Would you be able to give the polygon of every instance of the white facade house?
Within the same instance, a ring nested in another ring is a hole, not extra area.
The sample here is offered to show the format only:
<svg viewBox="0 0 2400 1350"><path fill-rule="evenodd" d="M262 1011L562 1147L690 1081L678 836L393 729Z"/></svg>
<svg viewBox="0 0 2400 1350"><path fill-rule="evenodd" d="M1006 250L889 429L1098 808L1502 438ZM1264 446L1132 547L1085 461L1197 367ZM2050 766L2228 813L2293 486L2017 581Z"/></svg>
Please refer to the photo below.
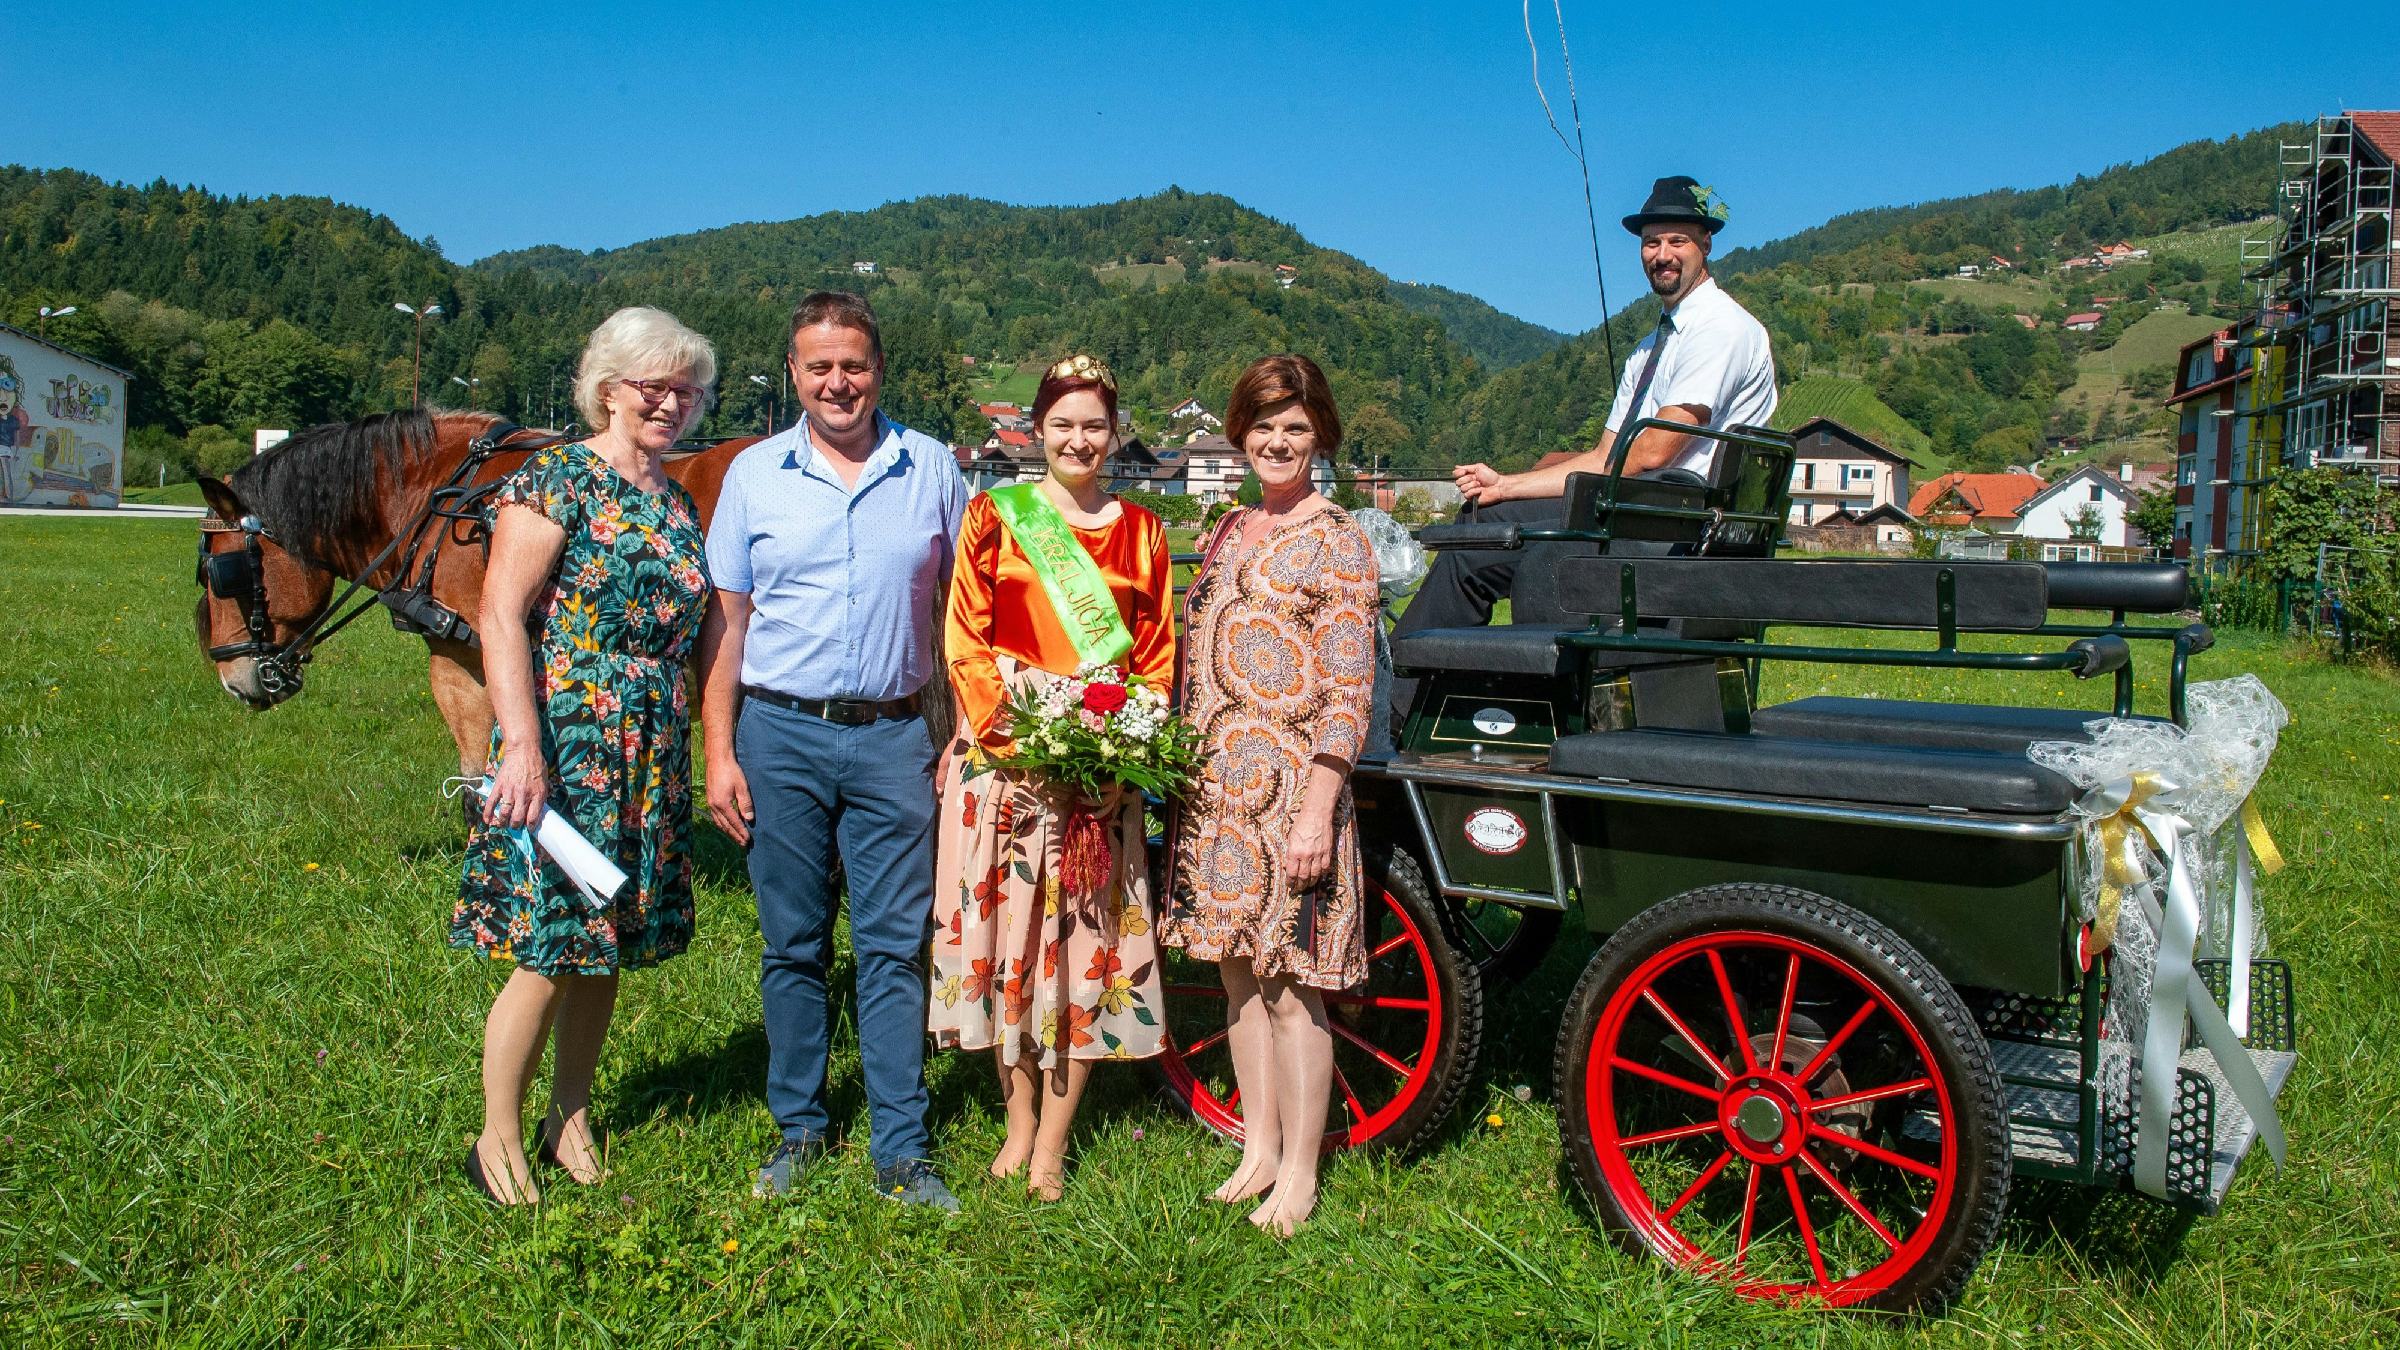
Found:
<svg viewBox="0 0 2400 1350"><path fill-rule="evenodd" d="M12 505L112 508L120 501L128 373L21 330L0 324L0 503Z"/></svg>
<svg viewBox="0 0 2400 1350"><path fill-rule="evenodd" d="M2126 518L2135 503L2133 490L2116 475L2087 464L2053 482L2025 502L2019 511L2018 536L2046 541L2042 550L2045 561L2095 559L2099 549L2122 549L2136 544ZM2097 518L2098 532L2078 539L2076 526L2088 516Z"/></svg>

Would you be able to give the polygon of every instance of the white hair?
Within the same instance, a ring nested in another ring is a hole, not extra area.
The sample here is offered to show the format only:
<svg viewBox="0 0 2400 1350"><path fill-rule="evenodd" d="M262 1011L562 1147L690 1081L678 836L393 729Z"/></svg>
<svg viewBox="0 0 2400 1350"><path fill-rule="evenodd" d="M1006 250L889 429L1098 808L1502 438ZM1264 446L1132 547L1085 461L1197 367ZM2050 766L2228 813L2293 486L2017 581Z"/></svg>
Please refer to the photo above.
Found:
<svg viewBox="0 0 2400 1350"><path fill-rule="evenodd" d="M678 376L712 391L718 370L712 343L661 309L637 306L616 310L593 331L580 358L574 388L574 404L592 432L606 430L611 418L603 393L609 383L629 377Z"/></svg>

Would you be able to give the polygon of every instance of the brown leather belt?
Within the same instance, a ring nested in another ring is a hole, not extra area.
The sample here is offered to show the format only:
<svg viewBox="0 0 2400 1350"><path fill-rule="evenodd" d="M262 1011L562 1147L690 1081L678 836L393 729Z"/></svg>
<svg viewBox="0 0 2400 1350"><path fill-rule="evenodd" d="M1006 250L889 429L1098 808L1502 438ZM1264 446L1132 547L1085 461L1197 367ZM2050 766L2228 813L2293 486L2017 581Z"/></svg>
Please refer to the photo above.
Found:
<svg viewBox="0 0 2400 1350"><path fill-rule="evenodd" d="M775 691L745 684L741 687L745 697L842 725L865 725L880 721L916 715L921 707L921 695L914 693L899 699L887 700L798 698Z"/></svg>

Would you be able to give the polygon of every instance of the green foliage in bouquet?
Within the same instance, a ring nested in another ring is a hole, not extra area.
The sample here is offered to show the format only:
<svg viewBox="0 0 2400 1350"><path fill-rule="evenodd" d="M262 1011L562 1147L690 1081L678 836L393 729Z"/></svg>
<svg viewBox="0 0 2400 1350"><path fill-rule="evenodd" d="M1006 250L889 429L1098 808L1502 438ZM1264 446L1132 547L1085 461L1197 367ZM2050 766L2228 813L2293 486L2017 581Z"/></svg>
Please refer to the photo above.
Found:
<svg viewBox="0 0 2400 1350"><path fill-rule="evenodd" d="M1180 794L1197 776L1202 760L1199 735L1189 722L1172 712L1163 693L1114 666L1086 666L1072 676L1042 675L1013 689L1002 709L1005 727L1015 743L1011 752L994 758L995 766L1034 774L1087 799L1099 799L1121 783L1162 799Z"/></svg>

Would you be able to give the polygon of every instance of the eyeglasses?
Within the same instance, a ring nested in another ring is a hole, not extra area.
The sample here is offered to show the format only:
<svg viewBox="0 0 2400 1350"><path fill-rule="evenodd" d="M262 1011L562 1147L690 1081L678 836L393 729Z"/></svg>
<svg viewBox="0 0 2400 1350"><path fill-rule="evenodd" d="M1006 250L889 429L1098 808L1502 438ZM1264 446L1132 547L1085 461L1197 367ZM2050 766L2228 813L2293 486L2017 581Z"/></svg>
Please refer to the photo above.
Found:
<svg viewBox="0 0 2400 1350"><path fill-rule="evenodd" d="M679 397L682 407L696 407L707 395L703 387L664 380L619 380L620 385L637 393L647 405L653 407L663 404L671 393Z"/></svg>

